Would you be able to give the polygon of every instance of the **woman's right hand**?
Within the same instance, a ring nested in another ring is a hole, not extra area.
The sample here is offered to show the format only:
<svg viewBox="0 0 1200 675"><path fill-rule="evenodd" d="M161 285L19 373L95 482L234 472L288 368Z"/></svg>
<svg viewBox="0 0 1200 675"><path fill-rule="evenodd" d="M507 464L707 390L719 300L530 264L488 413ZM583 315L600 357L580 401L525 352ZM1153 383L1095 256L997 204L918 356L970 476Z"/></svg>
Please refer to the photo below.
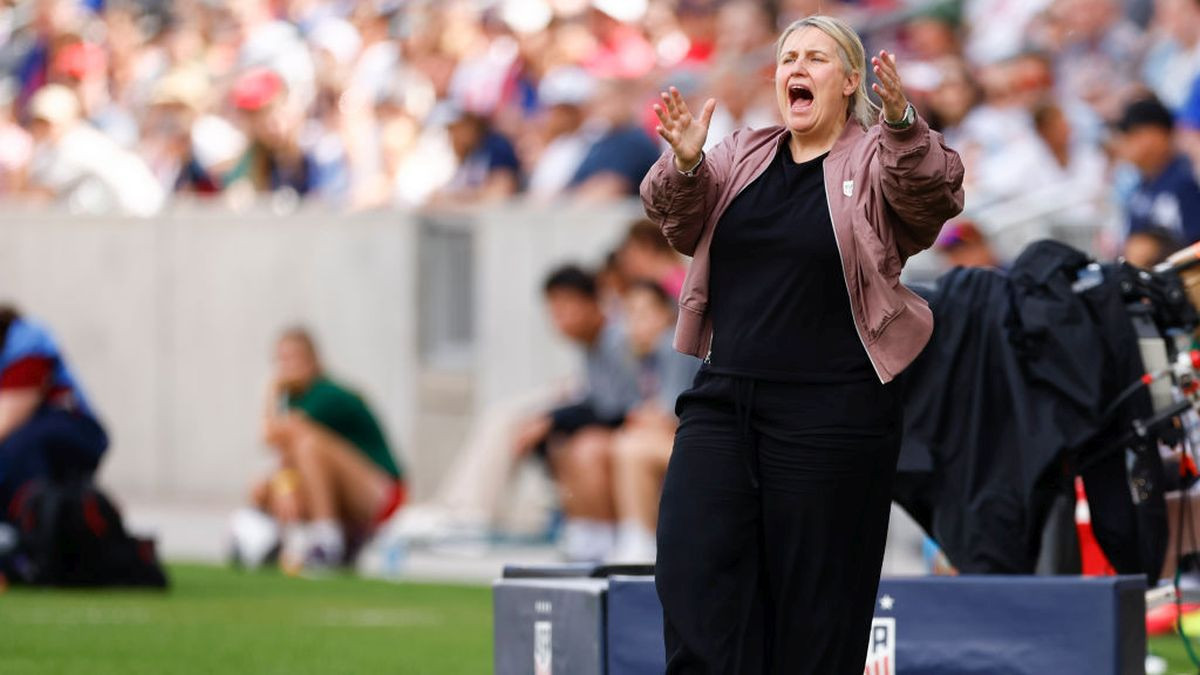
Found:
<svg viewBox="0 0 1200 675"><path fill-rule="evenodd" d="M656 129L657 133L670 145L675 155L676 168L681 171L692 170L700 160L711 120L716 103L715 99L707 99L699 119L693 116L683 98L675 87L670 87L668 92L661 92L662 103L652 106L660 122Z"/></svg>

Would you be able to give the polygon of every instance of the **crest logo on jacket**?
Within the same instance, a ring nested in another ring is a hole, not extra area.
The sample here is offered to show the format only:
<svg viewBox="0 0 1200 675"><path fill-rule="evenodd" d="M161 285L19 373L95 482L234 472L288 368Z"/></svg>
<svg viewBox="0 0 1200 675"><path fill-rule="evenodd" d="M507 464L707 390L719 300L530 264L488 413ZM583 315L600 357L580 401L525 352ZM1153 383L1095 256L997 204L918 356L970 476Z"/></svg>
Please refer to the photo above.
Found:
<svg viewBox="0 0 1200 675"><path fill-rule="evenodd" d="M854 189L854 180L843 181L843 192L846 197L852 197Z"/></svg>

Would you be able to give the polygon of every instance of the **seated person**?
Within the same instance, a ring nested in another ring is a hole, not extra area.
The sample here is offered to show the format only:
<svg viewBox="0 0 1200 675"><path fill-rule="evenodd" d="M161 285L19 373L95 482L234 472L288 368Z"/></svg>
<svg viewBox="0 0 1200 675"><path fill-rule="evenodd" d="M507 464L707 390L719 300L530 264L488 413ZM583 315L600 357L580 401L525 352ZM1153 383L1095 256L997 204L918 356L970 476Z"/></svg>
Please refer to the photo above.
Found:
<svg viewBox="0 0 1200 675"><path fill-rule="evenodd" d="M1127 232L1124 255L1130 264L1140 267L1151 267L1164 260L1170 253L1200 239L1200 189L1190 159L1177 151L1173 116L1157 99L1148 98L1131 102L1118 122L1114 146L1115 154L1135 167L1140 175L1140 181L1131 195L1126 208Z"/></svg>
<svg viewBox="0 0 1200 675"><path fill-rule="evenodd" d="M380 427L363 398L324 375L313 339L305 329L296 328L285 331L276 344L276 377L269 389L263 427L264 440L278 452L281 467L274 475L254 488L251 501L259 508L273 516L283 528L282 562L286 569L323 568L349 561L354 543L364 540L404 502L405 489L402 474Z"/></svg>
<svg viewBox="0 0 1200 675"><path fill-rule="evenodd" d="M92 477L108 444L107 436L91 411L85 396L68 367L53 337L43 326L24 317L12 307L0 307L0 521L7 516L10 504L27 482L37 479L60 481Z"/></svg>
<svg viewBox="0 0 1200 675"><path fill-rule="evenodd" d="M646 279L632 281L625 295L625 312L630 348L637 360L640 403L626 415L625 421L613 439L612 460L612 490L618 526L615 548L609 557L610 561L652 563L656 556L655 534L659 499L678 421L674 413L676 400L681 393L690 387L701 364L698 359L678 352L672 346L677 307L659 282Z"/></svg>
<svg viewBox="0 0 1200 675"><path fill-rule="evenodd" d="M988 268L996 268L1000 267L987 239L970 220L957 220L946 224L934 244L934 249L949 267Z"/></svg>
<svg viewBox="0 0 1200 675"><path fill-rule="evenodd" d="M619 326L607 317L601 308L595 276L575 266L566 266L551 272L544 285L545 296L552 322L559 333L583 349L586 389L576 401L525 420L517 433L516 450L520 453L535 452L547 459L556 482L566 519L561 547L568 558L574 560L600 560L607 556L613 544L615 515L609 474L611 437L639 398L635 363L629 350L627 337Z"/></svg>

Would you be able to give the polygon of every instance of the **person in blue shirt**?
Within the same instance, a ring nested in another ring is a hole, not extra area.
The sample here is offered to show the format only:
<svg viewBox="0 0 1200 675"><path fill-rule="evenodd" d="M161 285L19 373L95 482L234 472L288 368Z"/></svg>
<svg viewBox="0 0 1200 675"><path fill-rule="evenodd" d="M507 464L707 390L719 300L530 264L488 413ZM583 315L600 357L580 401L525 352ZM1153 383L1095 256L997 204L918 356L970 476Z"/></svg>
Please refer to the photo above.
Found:
<svg viewBox="0 0 1200 675"><path fill-rule="evenodd" d="M519 455L533 454L545 459L557 486L565 519L560 544L565 556L572 561L599 561L607 557L613 545L615 516L611 482L611 447L614 434L640 399L638 368L625 327L604 314L594 274L577 266L567 264L552 271L544 281L543 289L548 313L556 332L579 348L583 361L583 389L558 407L532 415L517 426L514 447Z"/></svg>
<svg viewBox="0 0 1200 675"><path fill-rule="evenodd" d="M609 80L601 83L589 106L589 112L593 119L587 126L597 135L568 184L569 188L577 198L588 200L602 200L636 196L641 180L660 155L660 149L647 133L636 125L633 113L635 109L630 103L628 86L617 80Z"/></svg>
<svg viewBox="0 0 1200 675"><path fill-rule="evenodd" d="M108 439L50 332L42 325L23 316L15 308L0 306L0 521L7 517L10 504L26 484L35 479L58 481L91 477L108 445Z"/></svg>
<svg viewBox="0 0 1200 675"><path fill-rule="evenodd" d="M1127 234L1124 257L1132 264L1146 268L1160 262L1175 250L1200 239L1200 190L1190 160L1174 148L1174 120L1169 110L1155 98L1146 98L1129 103L1117 124L1116 150L1118 155L1137 168L1141 179L1127 202Z"/></svg>
<svg viewBox="0 0 1200 675"><path fill-rule="evenodd" d="M516 192L520 185L520 165L514 149L510 141L492 127L490 121L481 114L449 107L447 130L451 146L459 164L452 178L434 198L435 202L455 204L493 201L508 198Z"/></svg>

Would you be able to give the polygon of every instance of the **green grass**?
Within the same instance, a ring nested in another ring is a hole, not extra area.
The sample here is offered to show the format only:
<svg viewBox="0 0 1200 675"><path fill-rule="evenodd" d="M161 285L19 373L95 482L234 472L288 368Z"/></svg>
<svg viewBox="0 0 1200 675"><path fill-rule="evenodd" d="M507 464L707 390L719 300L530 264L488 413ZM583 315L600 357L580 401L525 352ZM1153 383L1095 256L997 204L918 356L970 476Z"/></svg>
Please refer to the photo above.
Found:
<svg viewBox="0 0 1200 675"><path fill-rule="evenodd" d="M1191 675L1198 672L1197 667L1192 664L1186 652L1185 648L1178 635L1170 635L1151 638L1148 641L1148 648L1150 652L1167 660L1168 664L1167 674L1172 675ZM1200 657L1200 642L1196 642L1194 648Z"/></svg>
<svg viewBox="0 0 1200 675"><path fill-rule="evenodd" d="M0 673L7 675L64 673L93 675L120 674L218 673L223 674L316 673L478 675L491 672L492 641L490 588L482 587L388 583L343 577L315 580L289 578L274 572L241 572L212 566L176 565L170 567L172 587L168 592L12 589L0 596Z"/></svg>
<svg viewBox="0 0 1200 675"><path fill-rule="evenodd" d="M213 566L173 565L170 569L172 589L165 593L134 591L57 591L17 588L0 595L0 672L4 674L167 675L175 673L263 674L348 673L375 675L480 675L491 672L492 631L490 589L483 587L385 583L344 576L318 580L293 579L274 572L247 573ZM1168 659L1170 675L1197 673L1177 636L1150 639L1150 652Z"/></svg>

